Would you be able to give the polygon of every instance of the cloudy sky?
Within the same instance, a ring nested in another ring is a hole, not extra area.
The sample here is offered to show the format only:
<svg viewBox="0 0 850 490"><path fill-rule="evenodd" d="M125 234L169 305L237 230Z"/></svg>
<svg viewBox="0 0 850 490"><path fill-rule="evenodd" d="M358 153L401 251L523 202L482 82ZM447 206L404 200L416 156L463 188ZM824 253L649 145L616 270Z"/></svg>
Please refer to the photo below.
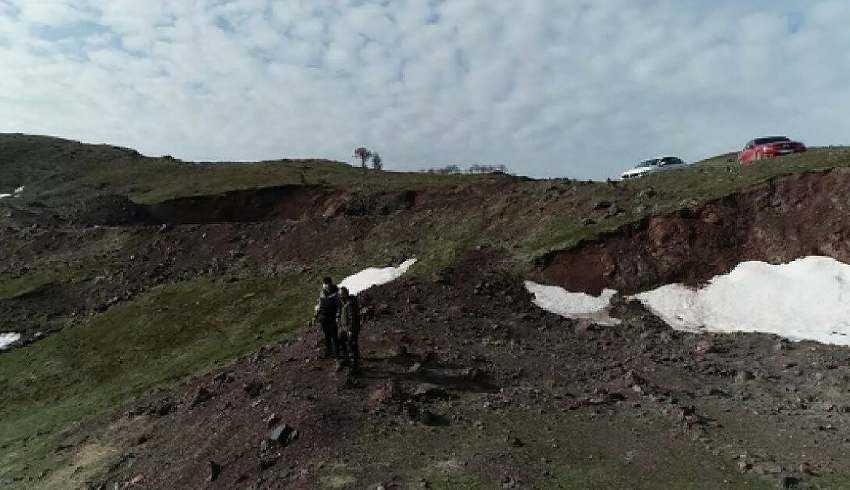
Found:
<svg viewBox="0 0 850 490"><path fill-rule="evenodd" d="M444 163L505 163L515 172L528 175L602 178L613 175L637 160L658 154L677 154L689 160L736 149L756 134L787 134L813 145L850 143L850 1L839 0L229 0L0 0L0 132L38 133L132 147L150 155L170 154L188 160L249 160L315 156L349 161L356 144L380 150L389 169L416 169Z"/></svg>

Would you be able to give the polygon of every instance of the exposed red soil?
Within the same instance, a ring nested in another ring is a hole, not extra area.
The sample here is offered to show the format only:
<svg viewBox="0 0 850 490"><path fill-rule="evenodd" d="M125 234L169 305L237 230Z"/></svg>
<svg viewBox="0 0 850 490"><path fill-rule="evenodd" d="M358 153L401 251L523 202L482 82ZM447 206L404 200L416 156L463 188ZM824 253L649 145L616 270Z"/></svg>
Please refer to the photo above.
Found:
<svg viewBox="0 0 850 490"><path fill-rule="evenodd" d="M850 172L846 169L835 169L825 173L805 173L776 179L768 184L671 215L653 216L566 251L552 253L541 261L540 275L543 279L572 291L582 291L597 294L604 288L612 288L624 293L632 293L670 283L701 284L716 275L726 273L742 261L755 260L773 263L784 263L804 256L823 255L850 263Z"/></svg>

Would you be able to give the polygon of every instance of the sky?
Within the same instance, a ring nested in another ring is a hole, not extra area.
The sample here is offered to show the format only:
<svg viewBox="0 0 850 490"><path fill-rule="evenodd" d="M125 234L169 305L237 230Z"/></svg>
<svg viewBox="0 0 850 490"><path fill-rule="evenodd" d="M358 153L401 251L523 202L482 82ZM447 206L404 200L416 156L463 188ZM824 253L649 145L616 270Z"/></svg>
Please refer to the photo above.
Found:
<svg viewBox="0 0 850 490"><path fill-rule="evenodd" d="M787 135L811 145L850 144L850 2L843 0L287 0L0 0L0 132L35 133L135 148L146 155L169 155L193 161L236 161L312 157L350 161L357 145L380 151L387 169L413 170L448 164L506 164L513 173L538 177L607 178L655 155L677 155L689 161L739 149L747 140L760 135Z"/></svg>

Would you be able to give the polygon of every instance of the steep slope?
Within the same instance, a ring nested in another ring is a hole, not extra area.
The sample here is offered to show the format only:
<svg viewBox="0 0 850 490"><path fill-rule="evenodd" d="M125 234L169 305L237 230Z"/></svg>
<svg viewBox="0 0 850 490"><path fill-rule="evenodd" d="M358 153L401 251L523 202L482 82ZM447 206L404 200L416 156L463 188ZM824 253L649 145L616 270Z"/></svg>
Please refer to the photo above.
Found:
<svg viewBox="0 0 850 490"><path fill-rule="evenodd" d="M524 278L541 277L589 291L608 283L626 290L671 279L699 281L743 258L783 259L814 250L842 257L846 175L850 151L828 148L744 169L712 162L687 170L625 183L529 180L505 176L444 176L368 171L324 161L284 161L255 164L195 164L141 156L133 151L23 135L0 135L0 190L25 185L22 197L0 200L0 330L22 332L24 343L0 355L0 481L22 487L129 481L143 474L148 486L203 484L205 458L226 458L221 487L253 481L263 486L329 484L354 478L358 487L398 474L399 481L491 484L553 482L513 470L545 456L559 468L529 466L558 476L564 486L610 482L624 487L644 473L629 466L634 459L643 469L681 463L680 453L710 462L659 474L659 478L753 481L749 475L730 475L727 456L705 456L720 447L673 436L644 440L646 446L667 444L668 452L630 459L618 453L617 431L635 431L635 445L678 413L673 399L695 405L728 424L730 412L774 431L786 419L754 416L748 410L775 410L799 396L804 420L841 428L843 396L831 391L845 375L841 348L774 352L775 340L760 336L722 340L707 364L690 361L694 338L671 332L631 304L622 330L600 330L537 312L520 288ZM313 330L306 328L318 279L327 273L340 277L370 266L395 265L413 256L420 259L406 281L367 292L364 300L376 313L364 348L373 367L352 391L315 358ZM276 411L302 434L291 463L259 468L260 410ZM389 381L401 383L402 394L429 380L451 393L447 406L387 401L388 418L372 418L369 397ZM743 448L794 471L805 456L777 454L778 438L758 439L737 428L715 433L721 442L744 438ZM527 442L534 430L561 433L577 426L589 436L567 445L566 455L544 450L549 437L537 432L531 445L504 444L513 426ZM655 388L635 398L613 379L639 369ZM499 390L523 393L494 419L478 410ZM409 425L408 411L432 410L449 425ZM238 398L253 377L263 378L264 403ZM486 386L455 378L460 369L487 367ZM841 444L828 429L820 461L827 462ZM593 444L597 416L619 428ZM728 386L737 370L757 373L758 383ZM190 403L202 384L218 394L213 402ZM230 372L237 381L223 384L203 374L210 369ZM126 412L150 405L158 409L128 425ZM365 452L367 464L348 468L346 451ZM837 230L834 237L806 224L814 216ZM417 458L452 452L468 454L436 460L426 468ZM473 449L463 442L475 433L493 452ZM777 378L797 391L778 394L768 385ZM846 475L848 468L823 462L822 473ZM422 448L404 448L404 437L427 438ZM701 382L723 394L694 396ZM821 413L809 398L834 404L835 410ZM349 435L346 443L322 433L329 419L331 432ZM605 463L576 465L573 459L592 455ZM820 366L799 376L787 364ZM477 420L506 429L478 432ZM802 425L794 428L802 444L811 444ZM307 407L326 418L303 418ZM535 426L542 410L549 425ZM415 361L427 371L409 374ZM786 232L793 236L786 248L780 237ZM455 373L446 380L426 373ZM159 409L166 398L175 409ZM203 439L213 429L221 438Z"/></svg>
<svg viewBox="0 0 850 490"><path fill-rule="evenodd" d="M783 263L809 255L829 256L850 264L850 194L850 172L846 167L828 171L799 174L776 179L750 189L670 214L651 216L564 251L552 252L541 258L542 277L573 291L599 292L606 287L632 293L671 283L699 284L716 275L728 272L738 263L749 260Z"/></svg>

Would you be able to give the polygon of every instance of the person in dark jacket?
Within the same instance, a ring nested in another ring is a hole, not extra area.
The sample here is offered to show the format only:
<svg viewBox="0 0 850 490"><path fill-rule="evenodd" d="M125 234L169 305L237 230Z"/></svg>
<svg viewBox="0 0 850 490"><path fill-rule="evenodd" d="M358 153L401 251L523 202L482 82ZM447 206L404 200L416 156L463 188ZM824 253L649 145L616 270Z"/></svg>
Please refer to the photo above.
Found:
<svg viewBox="0 0 850 490"><path fill-rule="evenodd" d="M324 335L325 341L325 357L335 357L338 353L338 330L337 321L340 307L339 290L330 277L324 277L322 288L315 310L315 320L320 326Z"/></svg>
<svg viewBox="0 0 850 490"><path fill-rule="evenodd" d="M356 295L351 295L346 287L341 287L340 292L339 325L341 330L340 335L340 346L342 354L350 363L352 371L356 373L359 369L360 352L359 351L359 336L361 324L360 309L358 299Z"/></svg>

